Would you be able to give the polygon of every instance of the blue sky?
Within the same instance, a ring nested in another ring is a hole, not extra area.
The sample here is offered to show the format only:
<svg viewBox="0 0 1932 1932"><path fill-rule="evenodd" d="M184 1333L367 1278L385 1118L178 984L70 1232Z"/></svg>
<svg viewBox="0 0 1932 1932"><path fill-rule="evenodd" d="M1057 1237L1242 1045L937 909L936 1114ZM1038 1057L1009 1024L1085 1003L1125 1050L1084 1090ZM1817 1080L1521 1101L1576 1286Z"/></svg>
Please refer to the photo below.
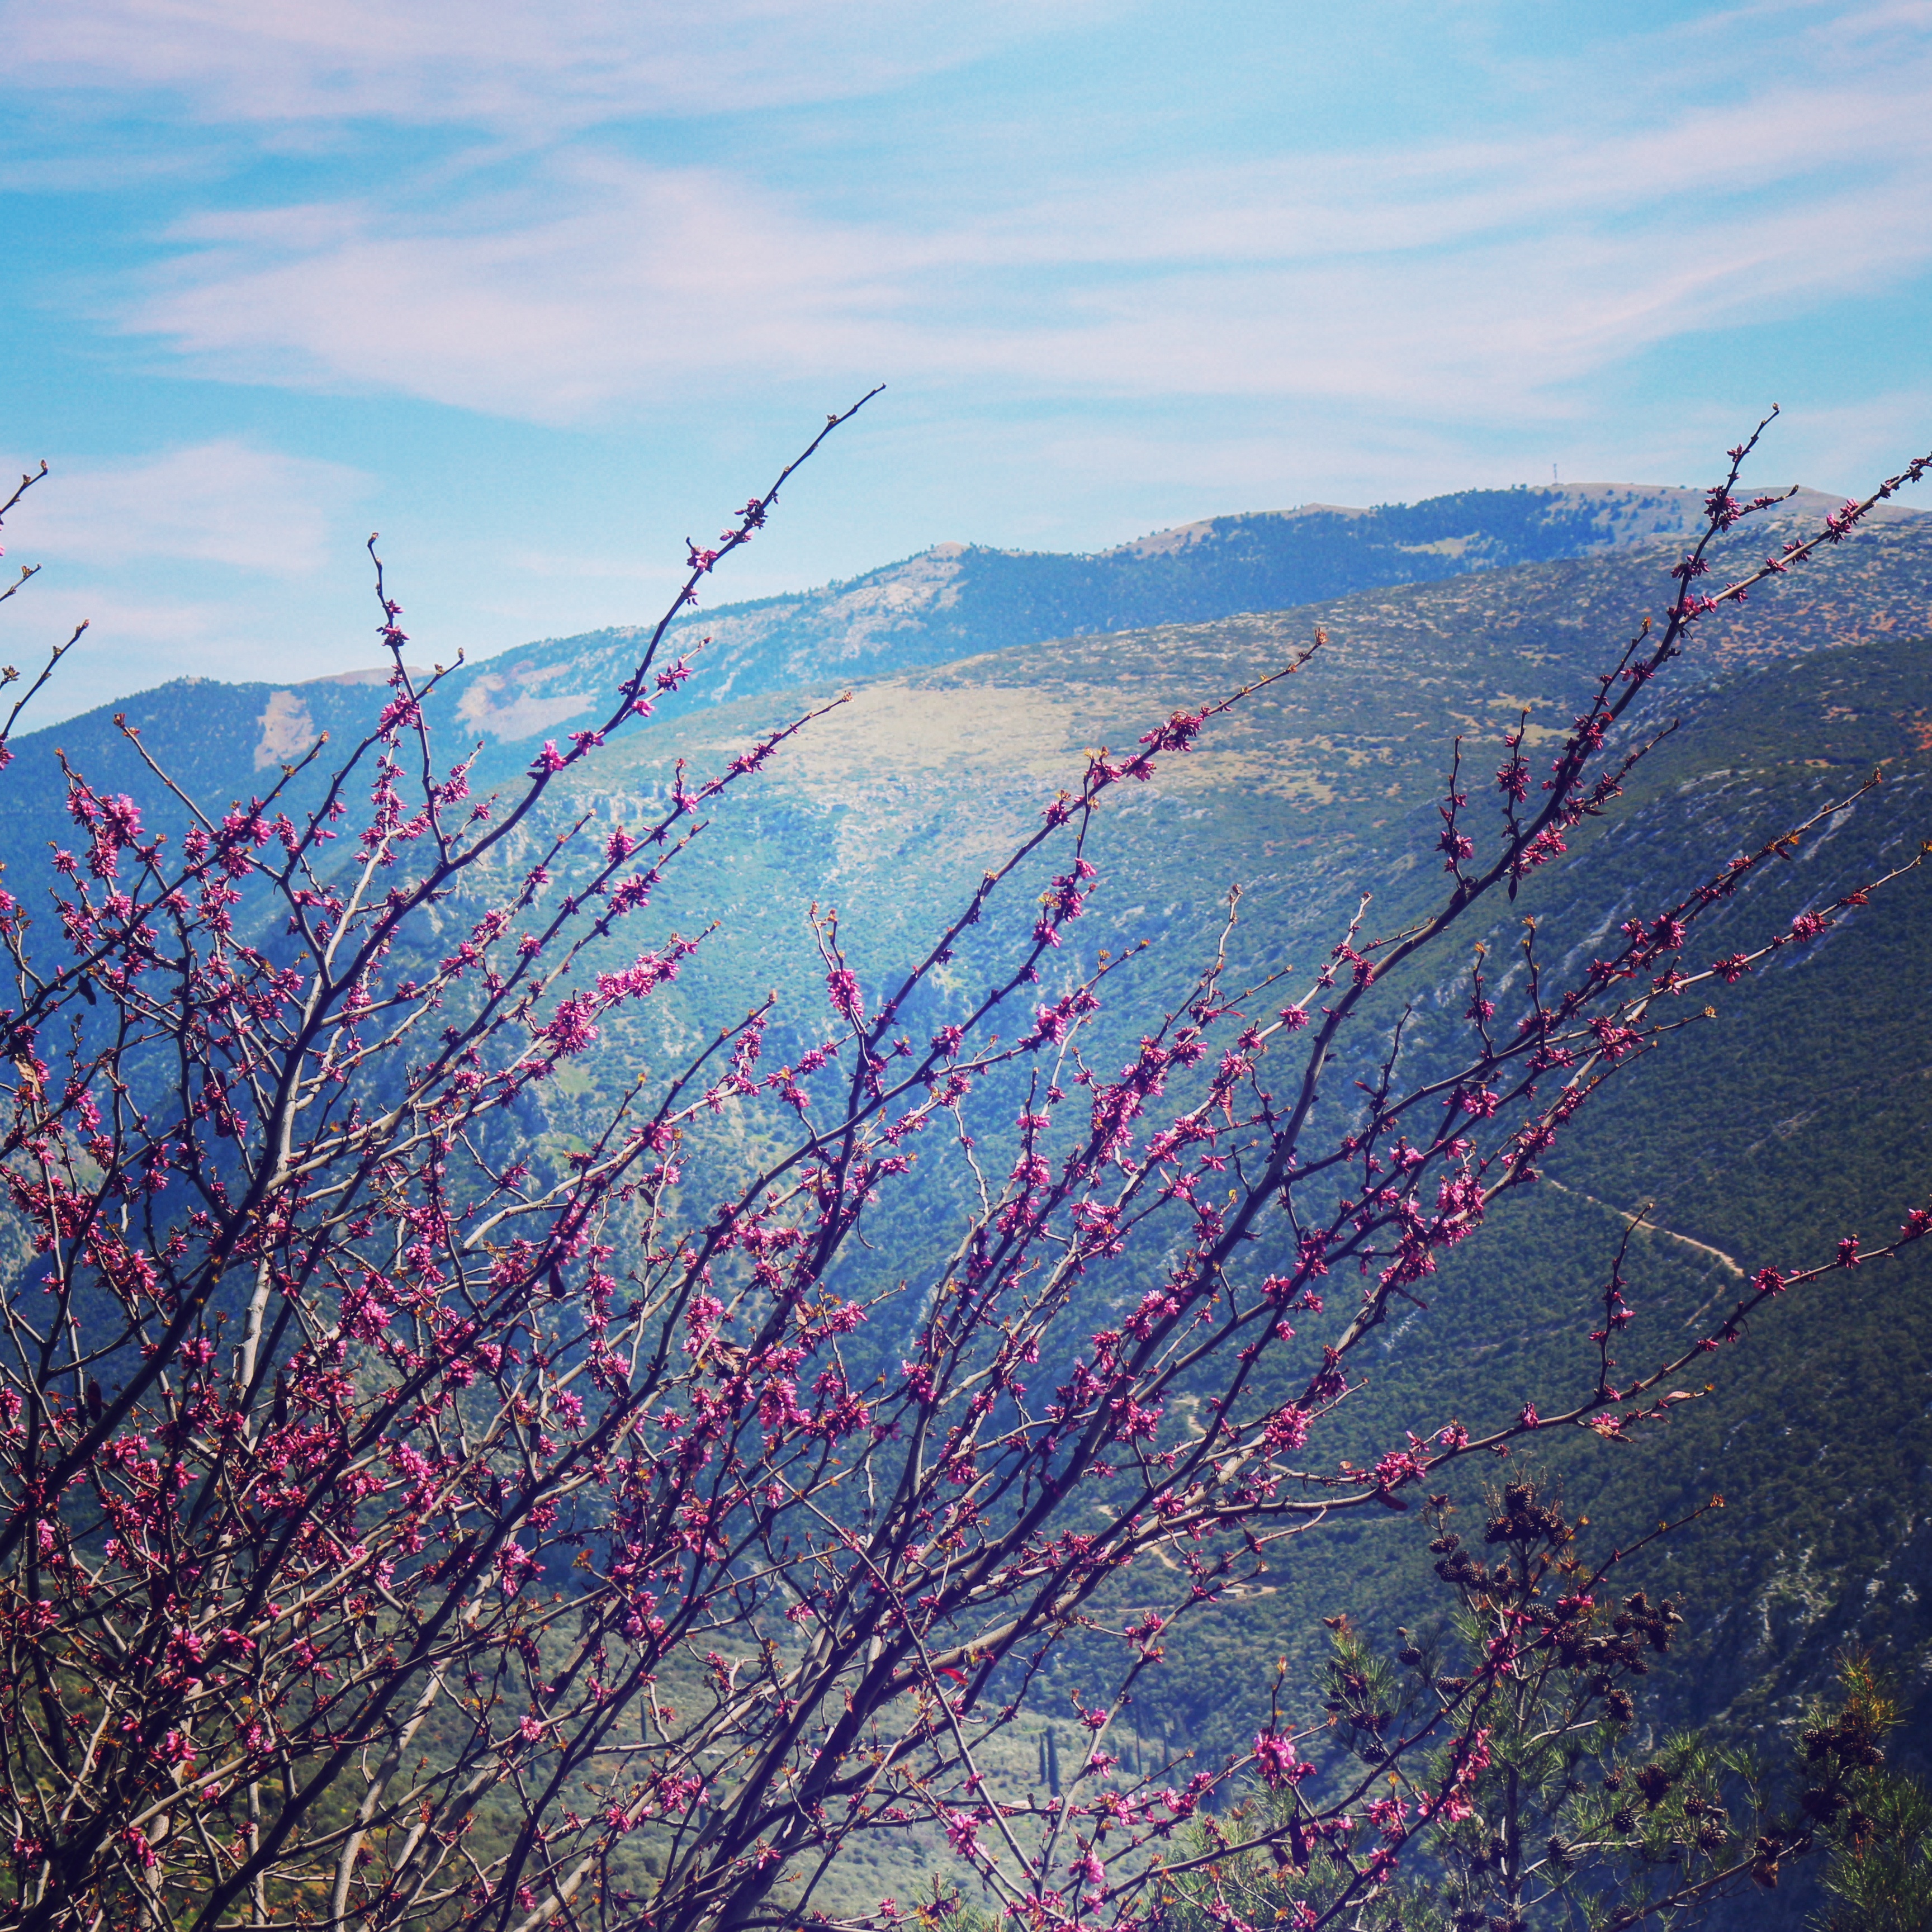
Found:
<svg viewBox="0 0 1932 1932"><path fill-rule="evenodd" d="M1932 440L1932 4L1305 4L1083 0L26 0L0 5L8 46L4 460L48 460L56 472L8 522L8 560L45 563L4 646L20 662L84 615L93 629L49 717L183 674L292 680L373 661L363 538L377 527L420 650L440 659L654 614L690 536L707 537L830 410L879 381L888 391L819 460L717 595L747 596L850 574L940 540L1088 549L1210 513L1563 478L1694 482L1768 403L1786 411L1762 476L1849 490Z"/></svg>

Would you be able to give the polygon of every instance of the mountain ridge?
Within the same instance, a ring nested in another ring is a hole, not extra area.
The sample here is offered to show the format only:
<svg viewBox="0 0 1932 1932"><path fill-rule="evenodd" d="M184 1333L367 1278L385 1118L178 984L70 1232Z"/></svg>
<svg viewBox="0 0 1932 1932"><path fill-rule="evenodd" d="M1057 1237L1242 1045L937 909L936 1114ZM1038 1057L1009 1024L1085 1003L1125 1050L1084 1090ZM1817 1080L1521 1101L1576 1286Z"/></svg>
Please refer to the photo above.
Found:
<svg viewBox="0 0 1932 1932"><path fill-rule="evenodd" d="M1309 502L1290 511L1246 512L1173 526L1088 555L1012 551L950 542L817 589L724 604L676 620L668 640L675 652L703 644L706 675L664 710L891 671L909 673L1011 646L1304 606L1322 598L1675 539L1700 523L1702 496L1682 487L1590 483L1456 493L1410 504L1362 508ZM103 773L124 763L118 717L148 730L151 748L190 764L190 784L238 797L266 788L323 734L359 733L368 726L368 690L387 674L365 664L298 682L181 680L131 694L16 740L16 749L33 758L63 746L82 767ZM633 625L542 640L451 670L428 709L439 730L480 743L477 782L496 784L520 770L545 738L586 722L629 668L649 626ZM1836 500L1802 489L1781 513L1816 512ZM1928 520L1917 512L1885 506L1880 527Z"/></svg>
<svg viewBox="0 0 1932 1932"><path fill-rule="evenodd" d="M1226 696L1326 628L1331 642L1304 673L1253 696L1145 786L1121 788L1093 830L1098 890L1076 945L1154 944L1131 982L1135 1011L1154 1006L1236 882L1258 967L1320 956L1365 883L1395 925L1440 877L1431 850L1451 735L1484 754L1526 711L1535 746L1561 736L1605 650L1664 603L1679 532L1650 532L1562 558L1486 570L1444 566L1434 576L1272 610L1039 640L932 662L816 662L820 682L677 700L569 770L525 835L537 844L581 811L634 826L682 755L706 776L776 722L852 676L854 701L789 746L694 846L650 912L653 932L688 910L723 923L674 989L610 1040L612 1077L626 1080L780 986L772 1050L789 1053L820 994L818 956L801 943L802 899L836 894L844 944L867 994L897 977L911 940L976 884L982 857L1030 826L1092 743L1124 744L1175 709ZM1549 1161L1556 1188L1498 1204L1490 1238L1456 1251L1430 1289L1432 1324L1394 1332L1323 1451L1372 1456L1415 1426L1570 1381L1598 1268L1647 1201L1662 1226L1744 1266L1824 1254L1847 1228L1881 1234L1925 1171L1932 1076L1916 1018L1932 1000L1932 905L1917 880L1713 999L1724 1014L1618 1078ZM1584 1436L1538 1445L1537 1459L1610 1533L1729 1491L1731 1508L1657 1554L1643 1580L1688 1594L1691 1625L1660 1687L1659 1716L1709 1721L1730 1738L1788 1729L1840 1642L1869 1642L1899 1670L1921 1738L1932 1732L1932 1330L1909 1312L1932 1291L1932 1249L1846 1276L1767 1313L1711 1395L1628 1449ZM1684 719L1604 826L1584 831L1481 934L1499 958L1533 909L1557 956L1666 898L1699 867L1757 845L1879 766L1887 783L1787 866L1761 873L1708 935L1775 931L1931 829L1932 518L1880 522L1699 626L1654 715ZM1208 1757L1234 1744L1280 1656L1316 1668L1322 1615L1348 1609L1372 1633L1436 1607L1429 1562L1407 1520L1341 1527L1318 1561L1285 1558L1268 1589L1190 1624L1146 1708ZM366 674L300 686L172 686L124 711L200 790L254 781L276 698L302 694L310 725L366 731L382 696ZM47 749L62 741L98 787L152 796L152 783L118 732L82 744L70 722L31 740L0 800L0 841L38 886L49 836L72 842ZM1716 1286L1694 1250L1643 1235L1630 1264L1642 1340L1679 1334ZM614 1103L586 1061L518 1118L539 1160ZM1417 1050L1454 1024L1470 984L1460 957L1417 972ZM880 1210L880 1252L917 1261L944 1194L912 1193ZM1805 526L1804 504L1732 532L1713 553L1720 574ZM929 1855L915 1845L894 1872L850 1875L852 1910L872 1883L904 1892ZM479 909L524 861L525 844L470 886ZM1028 875L976 940L1030 916ZM624 931L585 967L621 967L643 934ZM580 658L561 656L550 679L492 693L542 698ZM1337 1057L1334 1084L1343 1096L1369 1063ZM490 748L499 774L527 758L512 740Z"/></svg>

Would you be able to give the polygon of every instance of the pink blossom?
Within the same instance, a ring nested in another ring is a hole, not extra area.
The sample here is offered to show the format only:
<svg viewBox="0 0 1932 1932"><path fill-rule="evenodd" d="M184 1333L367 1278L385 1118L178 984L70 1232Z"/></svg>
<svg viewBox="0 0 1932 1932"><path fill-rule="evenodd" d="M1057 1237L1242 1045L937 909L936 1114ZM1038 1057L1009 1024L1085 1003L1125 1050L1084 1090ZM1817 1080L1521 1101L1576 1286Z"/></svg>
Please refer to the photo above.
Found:
<svg viewBox="0 0 1932 1932"><path fill-rule="evenodd" d="M550 1022L538 1030L538 1037L550 1040L560 1055L568 1056L581 1053L594 1044L598 1036L598 1028L590 1022L597 1009L595 996L589 993L580 993L562 1001Z"/></svg>
<svg viewBox="0 0 1932 1932"><path fill-rule="evenodd" d="M1298 1758L1293 1742L1286 1735L1264 1731L1255 1736L1252 1748L1257 1767L1269 1789L1277 1789L1298 1783L1312 1773L1316 1766Z"/></svg>

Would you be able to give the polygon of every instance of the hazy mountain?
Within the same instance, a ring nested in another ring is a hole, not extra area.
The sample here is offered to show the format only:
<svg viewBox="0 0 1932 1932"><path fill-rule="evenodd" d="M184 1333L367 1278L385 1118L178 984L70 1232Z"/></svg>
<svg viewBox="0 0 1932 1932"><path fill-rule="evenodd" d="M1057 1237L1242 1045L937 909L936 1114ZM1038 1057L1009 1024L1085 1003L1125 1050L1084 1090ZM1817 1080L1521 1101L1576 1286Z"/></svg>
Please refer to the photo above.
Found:
<svg viewBox="0 0 1932 1932"><path fill-rule="evenodd" d="M816 989L796 971L804 898L835 900L854 963L877 986L1096 743L1126 744L1172 709L1238 688L1325 626L1328 651L1210 730L1199 748L1114 804L1088 848L1101 875L1084 938L1090 946L1156 939L1135 1012L1194 962L1229 884L1241 884L1249 964L1313 958L1366 885L1386 928L1434 888L1434 812L1454 733L1479 760L1524 711L1544 745L1568 722L1604 650L1664 602L1669 553L1651 548L1468 576L1265 614L1026 646L863 682L732 812L676 908L722 914L724 946L704 982L719 1010L775 984L810 1005ZM1642 1349L1664 1348L1750 1271L1827 1258L1840 1235L1886 1236L1932 1176L1932 880L1916 876L1778 968L1708 994L1718 1022L1694 1026L1612 1084L1547 1162L1550 1186L1513 1204L1431 1284L1432 1310L1390 1337L1333 1453L1370 1456L1449 1417L1498 1421L1533 1390L1587 1383L1582 1334L1628 1212L1648 1208L1658 1232L1638 1238L1628 1268ZM1690 1635L1656 1677L1658 1718L1708 1721L1735 1738L1790 1727L1845 1643L1873 1646L1898 1670L1916 1705L1911 1756L1932 1728L1932 1252L1837 1278L1766 1312L1708 1373L1716 1388L1635 1447L1552 1442L1534 1456L1612 1543L1722 1492L1728 1507L1650 1558L1642 1581L1686 1599ZM1900 521L1825 555L1704 633L1652 715L1682 721L1611 820L1481 933L1500 958L1534 911L1555 957L1571 956L1882 770L1886 784L1748 892L1698 940L1700 964L1884 868L1932 832L1932 526ZM1436 1616L1439 1594L1411 1520L1378 1517L1285 1560L1266 1591L1199 1624L1142 1694L1150 1726L1215 1751L1240 1744L1278 1656L1310 1665L1321 1616L1345 1610L1382 1633ZM616 818L633 817L680 756L716 769L788 694L731 703L601 753L577 795ZM1450 1028L1468 994L1458 958L1417 976L1418 1041Z"/></svg>
<svg viewBox="0 0 1932 1932"><path fill-rule="evenodd" d="M1327 506L1214 519L1153 534L1092 556L1017 553L952 544L818 590L687 614L676 628L679 650L705 644L705 671L666 712L856 677L908 673L985 652L1078 636L1282 609L1390 585L1453 583L1510 566L1666 542L1695 525L1699 493L1651 485L1584 484L1564 488L1464 492L1411 505L1361 509ZM152 796L152 775L121 736L117 717L142 732L146 750L200 799L220 802L263 792L326 730L338 745L368 728L379 672L359 671L290 686L188 679L140 692L20 740L16 747L43 776L0 789L0 853L34 852L64 830L50 754L58 746L100 786ZM585 724L632 662L644 628L628 626L532 645L457 670L442 684L430 714L446 746L480 742L479 782L494 784L520 770L542 740ZM1856 623L1894 627L1913 618L1891 592L1868 584L1852 607L1810 592L1801 621L1842 640ZM1932 528L1915 512L1891 509L1862 538L1862 556L1874 542ZM1883 574L1916 596L1927 573L1917 562ZM1792 507L1812 512L1833 500L1806 490Z"/></svg>
<svg viewBox="0 0 1932 1932"><path fill-rule="evenodd" d="M861 979L881 980L1098 743L1126 744L1169 712L1252 682L1324 627L1329 647L1297 676L1258 694L1106 814L1091 846L1102 886L1082 937L1094 946L1156 938L1136 1000L1184 970L1232 883L1244 886L1246 955L1260 965L1312 958L1365 885L1388 925L1434 886L1433 810L1455 735L1479 758L1526 712L1533 748L1561 735L1607 648L1662 608L1690 494L1513 492L1390 510L1223 519L1086 560L938 551L842 586L704 616L723 682L607 747L575 772L555 808L634 818L681 758L712 770L772 721L850 682L854 695L723 811L652 914L684 928L715 914L722 927L652 1024L698 1027L771 986L817 998L800 946L804 902L835 900ZM1514 1204L1432 1284L1430 1314L1390 1337L1335 1453L1388 1448L1402 1432L1586 1376L1579 1322L1624 1224L1620 1212L1653 1204L1630 1264L1640 1344L1662 1346L1742 1270L1824 1256L1846 1232L1880 1239L1931 1173L1932 893L1916 878L1804 952L1712 997L1719 1023L1693 1026L1614 1084L1546 1164L1552 1185ZM1721 1490L1730 1507L1656 1559L1652 1580L1688 1597L1692 1636L1655 1680L1666 1710L1742 1732L1789 1723L1844 1642L1877 1647L1932 1720L1932 1254L1791 1296L1718 1364L1717 1390L1632 1449L1579 1439L1538 1453L1612 1537ZM1881 769L1887 784L1726 911L1700 958L1788 919L1932 834L1932 519L1902 514L1866 530L1709 624L1656 700L1655 718L1682 721L1615 814L1485 934L1499 956L1532 910L1557 954L1581 948ZM1150 1721L1215 1750L1236 1741L1277 1656L1306 1657L1316 1616L1346 1608L1375 1630L1430 1616L1435 1586L1412 1519L1377 1516L1285 1562L1269 1591L1198 1625L1144 1696ZM167 686L118 707L208 801L262 786L312 729L364 729L377 692L332 684ZM544 645L466 673L453 702L487 725L496 770L513 770L631 641L609 633ZM58 742L102 784L154 801L153 782L101 713L27 740L0 800L10 888L31 900L37 848L65 835L49 755ZM1405 567L1407 577L1268 609L1259 593L1308 530L1326 569ZM1450 1028L1466 997L1459 952L1414 976L1418 1039ZM566 1135L599 1096L589 1061L527 1124L532 1136ZM884 1217L880 1251L916 1250L926 1232L911 1197ZM1748 563L1796 525L1742 530L1726 548ZM1510 560L1565 516L1564 554ZM1026 630L1072 610L1094 616L1084 635Z"/></svg>
<svg viewBox="0 0 1932 1932"><path fill-rule="evenodd" d="M1058 638L1282 608L1380 586L1438 580L1499 567L1559 558L1682 532L1695 525L1700 497L1688 490L1608 484L1549 490L1464 492L1412 505L1362 509L1330 506L1215 518L1155 533L1093 556L1023 553L948 543L844 584L687 615L677 626L680 649L702 640L707 670L700 700L713 704L777 688L925 667L986 651ZM491 742L520 746L589 714L596 697L632 663L643 628L629 626L533 644L470 670L455 689L463 722Z"/></svg>

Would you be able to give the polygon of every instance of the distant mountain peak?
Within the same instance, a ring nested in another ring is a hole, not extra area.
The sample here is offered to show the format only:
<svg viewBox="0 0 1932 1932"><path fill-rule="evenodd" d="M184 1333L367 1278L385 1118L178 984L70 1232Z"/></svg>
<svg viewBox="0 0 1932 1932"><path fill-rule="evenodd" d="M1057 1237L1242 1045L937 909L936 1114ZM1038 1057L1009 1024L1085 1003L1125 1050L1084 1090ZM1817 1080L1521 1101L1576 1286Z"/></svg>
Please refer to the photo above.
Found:
<svg viewBox="0 0 1932 1932"><path fill-rule="evenodd" d="M393 666L382 664L331 674L303 681L305 685L331 685L344 686L370 686L386 684L393 674ZM426 666L409 665L406 667L411 677L418 679L428 674Z"/></svg>
<svg viewBox="0 0 1932 1932"><path fill-rule="evenodd" d="M1088 555L1005 550L948 541L844 582L680 616L668 642L674 652L703 649L704 676L684 700L712 704L883 674L898 674L1016 646L1290 608L1504 567L1569 560L1650 542L1674 545L1702 525L1703 493L1681 487L1606 482L1460 492L1418 502L1365 507L1321 503L1196 519ZM543 640L456 669L441 682L435 709L512 770L544 737L584 723L632 667L647 627L628 622L577 637ZM197 757L218 758L234 784L298 758L321 730L356 728L387 667L361 667L284 687L195 680ZM1808 488L1775 512L1780 533L1837 506L1837 496ZM89 714L105 730L117 707L167 711L176 701L150 692ZM1892 525L1919 522L1922 512L1885 506L1871 521ZM61 727L71 737L86 720Z"/></svg>

